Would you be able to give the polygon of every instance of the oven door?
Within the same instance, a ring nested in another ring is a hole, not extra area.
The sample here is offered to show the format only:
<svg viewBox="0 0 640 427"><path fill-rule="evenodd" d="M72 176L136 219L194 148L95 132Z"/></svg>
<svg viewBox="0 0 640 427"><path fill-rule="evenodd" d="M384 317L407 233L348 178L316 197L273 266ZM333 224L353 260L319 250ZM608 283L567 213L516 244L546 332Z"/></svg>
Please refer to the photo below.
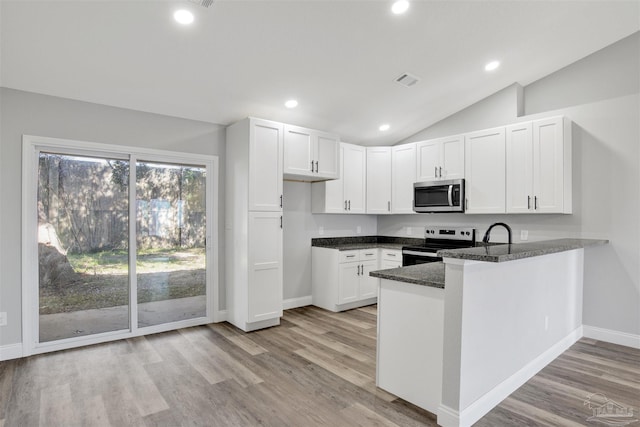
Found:
<svg viewBox="0 0 640 427"><path fill-rule="evenodd" d="M403 250L402 255L402 265L407 266L435 262L442 261L442 258L437 256L437 254L428 252L415 251L407 250Z"/></svg>

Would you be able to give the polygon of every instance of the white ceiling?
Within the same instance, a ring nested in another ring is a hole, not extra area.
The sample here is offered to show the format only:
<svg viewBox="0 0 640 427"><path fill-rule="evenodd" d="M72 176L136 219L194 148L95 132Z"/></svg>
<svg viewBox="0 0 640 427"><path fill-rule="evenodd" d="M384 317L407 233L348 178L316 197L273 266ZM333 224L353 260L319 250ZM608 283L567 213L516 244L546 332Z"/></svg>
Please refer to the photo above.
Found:
<svg viewBox="0 0 640 427"><path fill-rule="evenodd" d="M344 141L369 145L392 144L515 82L526 85L640 29L640 1L413 1L407 15L395 16L389 12L391 1L245 1L219 0L207 9L185 1L56 1L1 1L0 84L6 87L132 109L228 125L247 116L261 117L339 133ZM194 25L181 28L171 17L178 7L188 7L197 15ZM403 87L392 81L403 72L411 72L423 79L411 89ZM484 64L493 58L502 61L501 69L486 74ZM287 110L282 103L292 97L301 103L296 110ZM385 121L392 129L383 133L376 128Z"/></svg>

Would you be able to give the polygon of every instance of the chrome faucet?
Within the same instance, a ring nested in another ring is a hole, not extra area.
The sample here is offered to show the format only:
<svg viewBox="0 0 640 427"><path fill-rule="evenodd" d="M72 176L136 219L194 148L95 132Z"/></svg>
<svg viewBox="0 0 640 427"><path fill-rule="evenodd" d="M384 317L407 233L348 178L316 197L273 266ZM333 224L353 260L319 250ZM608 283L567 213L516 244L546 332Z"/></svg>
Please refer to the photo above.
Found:
<svg viewBox="0 0 640 427"><path fill-rule="evenodd" d="M510 227L506 224L501 222L497 222L497 223L492 224L487 230L482 240L485 244L489 243L490 235L491 230L496 226L502 226L507 230L508 236L508 242L510 246L512 243L512 231Z"/></svg>

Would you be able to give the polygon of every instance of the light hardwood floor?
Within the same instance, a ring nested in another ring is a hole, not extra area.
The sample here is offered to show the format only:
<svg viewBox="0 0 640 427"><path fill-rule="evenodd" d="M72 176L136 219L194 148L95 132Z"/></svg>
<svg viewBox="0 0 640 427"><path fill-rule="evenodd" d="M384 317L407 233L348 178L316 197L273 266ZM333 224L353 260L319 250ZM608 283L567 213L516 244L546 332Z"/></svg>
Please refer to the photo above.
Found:
<svg viewBox="0 0 640 427"><path fill-rule="evenodd" d="M0 362L0 427L27 426L294 426L436 426L435 416L375 387L376 306L372 306L341 313L331 313L313 306L286 311L281 326L246 334L225 323L192 328L10 361ZM478 422L477 426L552 426L591 425L592 410L584 404L588 394L599 393L637 412L640 405L640 350L583 339L542 371Z"/></svg>

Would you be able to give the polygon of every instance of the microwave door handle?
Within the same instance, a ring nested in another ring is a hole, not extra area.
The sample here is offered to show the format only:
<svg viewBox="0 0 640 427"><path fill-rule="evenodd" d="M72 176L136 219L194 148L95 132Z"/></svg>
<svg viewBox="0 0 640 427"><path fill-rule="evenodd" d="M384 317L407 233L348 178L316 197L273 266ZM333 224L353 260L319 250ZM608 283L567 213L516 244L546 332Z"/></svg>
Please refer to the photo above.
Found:
<svg viewBox="0 0 640 427"><path fill-rule="evenodd" d="M449 185L448 194L448 200L449 206L453 206L453 198L452 200L453 194L453 185Z"/></svg>

